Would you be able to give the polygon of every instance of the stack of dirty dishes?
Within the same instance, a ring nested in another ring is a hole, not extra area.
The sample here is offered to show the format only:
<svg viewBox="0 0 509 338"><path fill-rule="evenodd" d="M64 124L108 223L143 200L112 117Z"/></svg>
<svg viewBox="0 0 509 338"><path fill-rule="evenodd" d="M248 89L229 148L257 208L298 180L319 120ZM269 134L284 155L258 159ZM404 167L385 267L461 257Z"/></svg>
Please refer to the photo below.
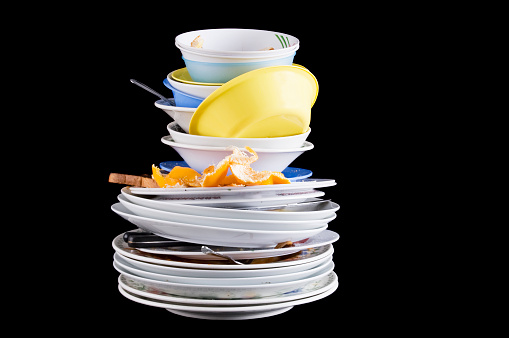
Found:
<svg viewBox="0 0 509 338"><path fill-rule="evenodd" d="M184 33L176 37L175 44L181 51L186 67L171 71L162 82L173 92L174 107L162 100L156 101L155 105L169 114L177 122L168 127L170 135L164 136L160 141L176 150L190 167L200 172L211 164L223 158L229 146L243 147L247 145L257 152L259 159L253 168L258 170L281 171L300 155L313 148L313 144L305 140L310 132L311 109L316 100L318 92L318 82L312 73L304 67L293 63L293 58L299 46L299 40L287 34L260 30L244 29L211 29ZM194 41L200 41L199 48L192 46ZM186 134L193 137L178 137Z"/></svg>
<svg viewBox="0 0 509 338"><path fill-rule="evenodd" d="M119 292L130 300L143 304L167 309L174 313L195 318L218 319L248 319L270 316L290 310L293 306L307 303L329 296L338 286L337 277L333 270L333 244L340 236L326 227L335 218L339 207L336 203L318 198L324 195L313 187L327 187L334 184L333 180L310 181L274 186L231 187L180 189L145 188L123 187L118 198L119 202L111 206L113 211L139 228L135 231L119 234L113 241L115 269L119 272ZM141 238L137 241L136 234L140 231Z"/></svg>
<svg viewBox="0 0 509 338"><path fill-rule="evenodd" d="M122 234L116 237L113 242L114 251L114 268L121 273L118 279L120 293L132 301L146 305L162 308L177 314L189 317L208 319L250 319L271 316L290 310L293 306L312 302L328 296L338 288L337 276L333 271L334 265L332 258L333 248L331 243L337 239L337 234L325 230L321 235L309 239L307 244L296 243L295 247L279 249L261 249L256 256L253 250L242 251L238 248L212 247L215 251L221 249L241 264L227 264L223 261L211 259L207 260L208 256L201 253L198 246L184 243L168 248L132 249L125 241ZM282 256L274 257L265 257L276 250L280 250Z"/></svg>
<svg viewBox="0 0 509 338"><path fill-rule="evenodd" d="M317 189L335 185L335 180L307 179L286 184L238 187L180 188L145 188L123 187L116 203L111 207L114 212L136 226L143 236L157 236L142 242L126 239L125 233L119 234L113 241L115 269L119 272L119 290L122 295L135 302L165 309L179 315L208 319L249 319L271 316L290 310L293 306L316 301L333 293L338 287L337 277L333 270L333 243L339 239L338 233L327 229L330 222L335 219L339 204L320 198L325 194Z"/></svg>
<svg viewBox="0 0 509 338"><path fill-rule="evenodd" d="M322 198L325 194L320 189L336 185L333 179L310 178L311 170L288 167L296 158L314 147L307 139L310 133L310 114L318 93L318 81L307 69L292 62L300 43L295 37L281 33L242 29L216 29L189 32L176 36L175 43L182 53L186 67L170 72L163 82L174 94L170 104L160 99L155 104L175 120L167 125L169 134L160 140L175 150L185 161L166 161L159 164L160 168L169 172L176 166L189 167L200 173L232 154L232 146L239 148L249 147L258 159L249 165L256 171L282 172L291 184L275 184L152 188L128 186L122 188L111 210L138 228L118 235L113 241L115 269L119 271L119 292L129 299L142 304L163 308L180 315L208 319L247 319L271 316L290 310L293 306L308 303L327 296L336 290L338 284L332 259L333 243L339 239L338 233L327 229L339 209L336 203Z"/></svg>
<svg viewBox="0 0 509 338"><path fill-rule="evenodd" d="M162 137L162 142L174 148L192 168L200 172L209 165L223 158L228 146L242 147L248 145L259 154L258 170L280 171L304 152L312 149L314 145L306 140L310 132L311 109L318 95L318 84L315 77L305 68L298 66L275 66L251 71L243 74L222 85L205 98L185 121L174 115L176 123L169 129L170 135ZM176 125L183 131L181 135L187 134L194 136L175 139ZM180 104L175 89L172 89L177 105ZM203 157L206 153L213 158ZM273 159L266 159L270 157L277 159L275 164ZM264 166L265 161L272 165Z"/></svg>

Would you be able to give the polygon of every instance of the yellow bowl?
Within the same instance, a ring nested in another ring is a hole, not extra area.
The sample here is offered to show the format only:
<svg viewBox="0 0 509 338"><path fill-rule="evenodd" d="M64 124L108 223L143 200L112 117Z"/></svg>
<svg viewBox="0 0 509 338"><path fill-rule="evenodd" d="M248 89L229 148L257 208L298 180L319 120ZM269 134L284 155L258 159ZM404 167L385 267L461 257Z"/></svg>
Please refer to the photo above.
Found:
<svg viewBox="0 0 509 338"><path fill-rule="evenodd" d="M311 114L311 109L315 102L318 94L318 83L313 74L302 66L278 66L262 68L245 73L229 81L216 90L199 105L192 117L189 127L189 133L193 135L239 138L282 137L305 133L309 129Z"/></svg>
<svg viewBox="0 0 509 338"><path fill-rule="evenodd" d="M196 85L211 86L219 86L223 84L221 83L213 83L199 82L193 81L186 67L179 69L172 72L169 75L171 79L180 82L188 84Z"/></svg>

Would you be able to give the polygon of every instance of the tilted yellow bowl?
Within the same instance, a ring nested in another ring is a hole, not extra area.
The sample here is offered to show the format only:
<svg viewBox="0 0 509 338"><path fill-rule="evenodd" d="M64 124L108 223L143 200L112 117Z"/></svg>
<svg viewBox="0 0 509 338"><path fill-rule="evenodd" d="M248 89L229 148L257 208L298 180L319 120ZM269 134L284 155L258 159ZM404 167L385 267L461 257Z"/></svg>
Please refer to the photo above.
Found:
<svg viewBox="0 0 509 338"><path fill-rule="evenodd" d="M314 75L304 68L299 66L275 66L254 70L243 74L227 82L207 97L197 108L190 122L189 133L195 135L238 138L281 137L305 133L309 129L311 114L311 109L315 102L318 94L318 83Z"/></svg>

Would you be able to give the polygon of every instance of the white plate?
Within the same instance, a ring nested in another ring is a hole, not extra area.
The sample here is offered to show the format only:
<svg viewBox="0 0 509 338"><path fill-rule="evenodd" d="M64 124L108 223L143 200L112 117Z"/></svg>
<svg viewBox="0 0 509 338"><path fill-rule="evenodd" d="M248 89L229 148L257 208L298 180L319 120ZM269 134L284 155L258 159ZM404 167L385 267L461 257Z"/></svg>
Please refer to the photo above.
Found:
<svg viewBox="0 0 509 338"><path fill-rule="evenodd" d="M254 207L263 207L280 206L286 204L303 202L311 198L315 198L323 196L325 192L314 190L307 191L295 192L276 194L271 194L267 195L254 193L250 195L246 194L244 198L240 198L235 196L187 196L183 195L179 196L171 196L163 195L154 197L154 200L168 203L201 205L213 207L241 208Z"/></svg>
<svg viewBox="0 0 509 338"><path fill-rule="evenodd" d="M331 273L316 283L309 284L294 292L282 294L271 297L245 299L225 300L217 300L193 298L175 296L162 291L156 288L150 287L140 282L129 278L123 275L119 275L118 281L122 288L134 294L157 301L171 302L175 303L191 305L216 306L235 306L269 304L285 302L313 296L326 291L334 287L338 282L337 277L335 273Z"/></svg>
<svg viewBox="0 0 509 338"><path fill-rule="evenodd" d="M335 179L305 179L303 180L286 184L259 185L249 186L235 186L213 187L201 187L179 188L152 188L130 187L129 189L132 194L145 195L164 195L177 196L181 195L188 196L235 196L244 198L250 196L254 193L268 193L264 196L269 196L269 193L273 194L282 194L290 192L307 191L314 189L328 187L336 185Z"/></svg>
<svg viewBox="0 0 509 338"><path fill-rule="evenodd" d="M169 308L166 308L166 310L174 314L186 317L198 319L217 320L246 320L253 319L264 318L277 315L291 310L294 306L290 306L286 307L280 307L275 309L269 310L259 310L249 311L249 310L234 312L213 312L193 311L177 310Z"/></svg>
<svg viewBox="0 0 509 338"><path fill-rule="evenodd" d="M325 230L327 225L314 229L294 231L282 231L254 230L221 228L160 220L138 216L132 213L120 203L116 203L111 206L112 210L120 216L144 230L162 237L194 243L209 245L229 246L253 248L264 247L273 247L282 242L289 241L296 242L313 236Z"/></svg>
<svg viewBox="0 0 509 338"><path fill-rule="evenodd" d="M296 280L272 284L236 285L232 285L227 282L221 285L192 284L153 280L135 275L123 269L114 260L113 265L116 270L122 274L136 281L139 281L150 287L156 288L164 292L174 295L193 298L222 299L235 299L256 298L273 296L298 290L309 284L318 282L325 276L332 272L332 267L313 276Z"/></svg>
<svg viewBox="0 0 509 338"><path fill-rule="evenodd" d="M188 317L204 319L219 320L242 320L260 318L276 315L290 310L294 306L309 303L326 297L333 293L338 288L338 282L334 281L325 291L312 296L289 301L285 301L277 303L255 305L233 306L210 306L184 305L143 297L127 291L123 289L123 284L118 284L119 292L125 297L131 300L142 304L156 307L165 308L169 311L176 314ZM336 277L333 271L330 275Z"/></svg>
<svg viewBox="0 0 509 338"><path fill-rule="evenodd" d="M335 214L329 218L316 220L302 220L280 221L237 219L217 217L200 216L167 211L163 211L142 206L129 202L124 196L118 195L118 199L123 206L136 215L160 220L208 226L223 228L229 228L253 230L266 230L270 231L275 230L290 231L314 229L324 226L336 218Z"/></svg>
<svg viewBox="0 0 509 338"><path fill-rule="evenodd" d="M261 269L227 270L220 269L216 270L193 268L183 268L156 264L139 261L123 255L118 252L115 252L115 259L119 262L136 268L140 270L166 275L199 278L245 278L258 277L275 276L300 272L314 268L328 261L332 260L332 251L328 256L324 256L320 259L296 265L281 267Z"/></svg>
<svg viewBox="0 0 509 338"><path fill-rule="evenodd" d="M227 255L237 260L251 259L282 256L297 252L303 249L321 246L335 242L339 239L339 235L331 230L324 230L324 231L303 241L295 242L293 247L280 248L276 249L273 248L269 249L221 247L211 246L213 250ZM138 248L138 250L149 253L177 256L183 258L205 260L217 260L221 258L210 255L203 254L201 251L201 247L195 246L190 246L186 247L164 247L142 248Z"/></svg>
<svg viewBox="0 0 509 338"><path fill-rule="evenodd" d="M276 209L270 210L244 209L222 208L198 205L175 203L168 201L155 200L149 197L138 196L131 193L129 187L123 187L120 192L126 199L133 203L154 209L193 215L199 216L218 217L226 217L238 219L267 220L310 220L321 219L330 217L340 209L339 205L330 201L323 201L320 203L310 203L304 202L273 207Z"/></svg>
<svg viewBox="0 0 509 338"><path fill-rule="evenodd" d="M199 261L191 262L182 260L178 257L166 255L159 255L143 252L128 246L123 239L123 234L119 234L112 242L113 249L123 256L130 258L135 262L139 261L142 262L160 265L164 267L168 266L172 267L187 268L198 270L240 270L263 269L270 269L294 266L302 264L314 262L332 255L334 250L332 244L316 247L304 249L299 252L299 254L288 257L281 257L279 261L268 263L254 263L245 265L225 264L221 261ZM192 276L203 276L203 272L196 275L192 273ZM214 272L210 272L208 276L215 276Z"/></svg>
<svg viewBox="0 0 509 338"><path fill-rule="evenodd" d="M274 275L268 276L235 278L229 277L220 278L214 277L195 277L177 276L150 272L134 267L129 264L125 264L119 254L115 252L114 256L114 260L118 267L134 275L157 281L169 282L198 285L251 285L274 284L285 282L288 282L314 276L334 268L334 264L332 261L332 257L318 266L305 270L293 273Z"/></svg>

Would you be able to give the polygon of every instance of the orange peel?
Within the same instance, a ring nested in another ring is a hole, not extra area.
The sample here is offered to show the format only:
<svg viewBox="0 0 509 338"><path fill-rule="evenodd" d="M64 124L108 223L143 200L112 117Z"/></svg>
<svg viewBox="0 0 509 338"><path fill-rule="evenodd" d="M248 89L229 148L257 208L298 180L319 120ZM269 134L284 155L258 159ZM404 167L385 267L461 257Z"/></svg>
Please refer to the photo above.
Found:
<svg viewBox="0 0 509 338"><path fill-rule="evenodd" d="M161 188L172 187L207 187L230 186L268 185L271 184L289 184L290 182L281 172L265 171L256 171L249 166L258 159L257 153L251 148L246 146L245 148L250 155L248 155L236 147L232 147L232 154L227 156L215 166L213 165L205 169L201 175L193 169L179 166L174 167L167 175L163 175L158 167L152 164L152 177ZM227 175L230 170L231 174Z"/></svg>

